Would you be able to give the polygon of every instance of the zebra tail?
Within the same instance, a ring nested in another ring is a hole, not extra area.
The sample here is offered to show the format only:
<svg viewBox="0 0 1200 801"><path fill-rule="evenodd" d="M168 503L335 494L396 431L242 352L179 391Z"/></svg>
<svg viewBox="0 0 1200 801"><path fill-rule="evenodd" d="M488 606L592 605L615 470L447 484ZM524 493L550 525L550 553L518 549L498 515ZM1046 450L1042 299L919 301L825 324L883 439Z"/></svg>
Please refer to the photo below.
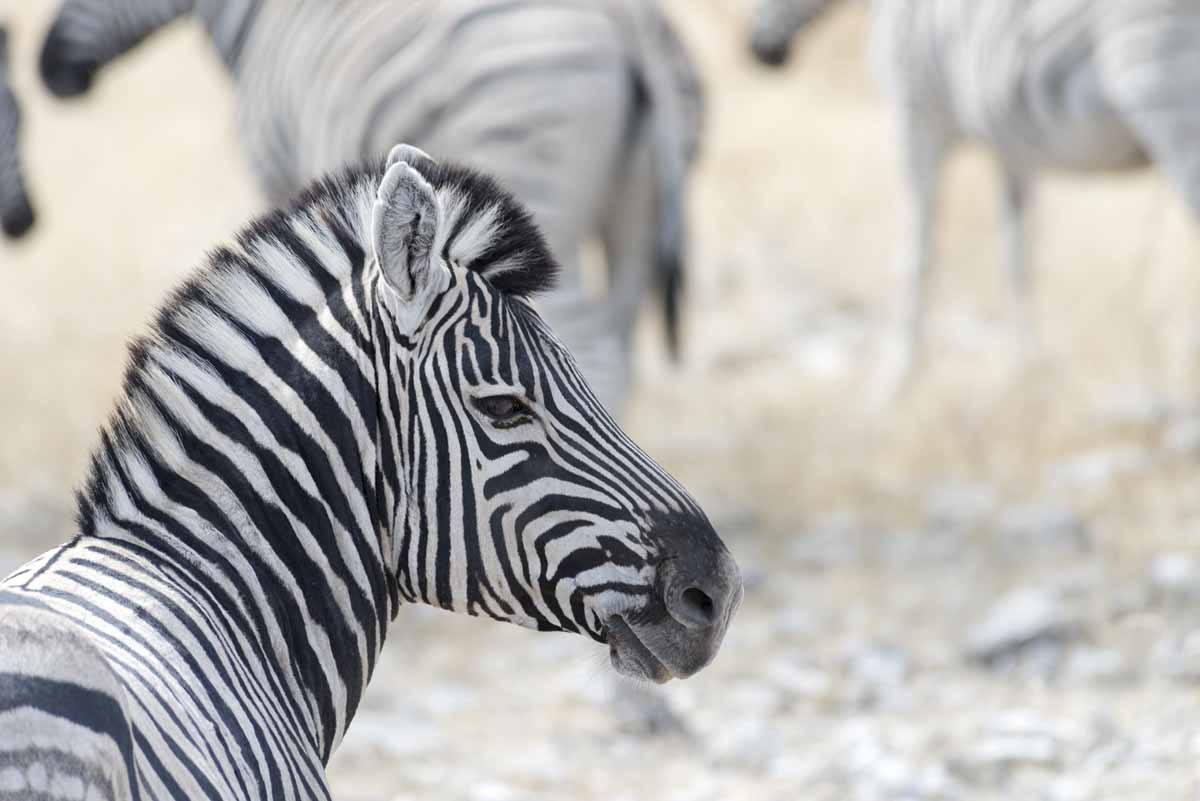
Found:
<svg viewBox="0 0 1200 801"><path fill-rule="evenodd" d="M626 17L631 23L635 63L650 106L656 191L655 286L661 301L667 349L673 361L678 361L682 348L682 318L683 294L686 289L686 187L689 167L695 158L701 134L704 106L703 90L697 71L678 37L656 5L642 0L629 0L626 4Z"/></svg>

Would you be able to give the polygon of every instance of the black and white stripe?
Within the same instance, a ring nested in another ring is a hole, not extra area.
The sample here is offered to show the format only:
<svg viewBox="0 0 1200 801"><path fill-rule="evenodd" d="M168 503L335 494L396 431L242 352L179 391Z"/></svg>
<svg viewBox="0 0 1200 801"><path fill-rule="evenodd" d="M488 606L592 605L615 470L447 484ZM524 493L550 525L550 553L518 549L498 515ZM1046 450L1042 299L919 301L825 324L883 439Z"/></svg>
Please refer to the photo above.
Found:
<svg viewBox="0 0 1200 801"><path fill-rule="evenodd" d="M41 785L86 798L327 799L323 768L354 713L400 605L418 602L549 631L577 632L609 644L618 671L661 681L692 674L713 658L742 592L736 566L699 508L680 486L631 442L597 401L569 355L526 298L550 286L556 267L527 213L490 179L401 145L384 165L351 170L313 185L292 206L256 221L168 300L149 333L133 344L122 397L100 437L79 502L79 535L0 582L0 797L38 797Z"/></svg>
<svg viewBox="0 0 1200 801"><path fill-rule="evenodd" d="M1004 262L1021 305L1029 304L1030 278L1026 252L1026 215L1033 177L1041 170L1108 171L1157 163L1198 216L1200 211L1200 83L1200 0L872 0L872 49L876 70L897 115L906 191L902 223L907 239L899 256L905 296L902 311L904 353L899 368L906 375L915 360L924 312L924 284L932 259L932 235L941 165L957 143L968 139L986 144L1000 164ZM794 34L834 4L835 0L760 0L753 23L752 46L763 61L781 64Z"/></svg>
<svg viewBox="0 0 1200 801"><path fill-rule="evenodd" d="M11 86L9 75L8 33L5 27L0 24L0 226L6 235L13 238L21 237L29 231L35 220L23 176L20 155L20 133L21 119L20 106Z"/></svg>
<svg viewBox="0 0 1200 801"><path fill-rule="evenodd" d="M359 159L379 157L395 140L411 141L430 152L467 163L498 177L533 213L565 271L558 289L540 301L540 308L574 350L605 403L616 409L625 395L631 333L636 313L651 284L658 281L673 342L683 261L685 178L697 142L700 111L699 85L687 56L652 0L366 0L296 3L285 0L65 0L46 39L40 66L48 86L61 96L85 92L100 68L173 18L192 13L203 21L237 84L239 125L250 161L270 199L278 203L314 177ZM603 302L591 297L581 275L581 247L591 239L603 244L610 284Z"/></svg>

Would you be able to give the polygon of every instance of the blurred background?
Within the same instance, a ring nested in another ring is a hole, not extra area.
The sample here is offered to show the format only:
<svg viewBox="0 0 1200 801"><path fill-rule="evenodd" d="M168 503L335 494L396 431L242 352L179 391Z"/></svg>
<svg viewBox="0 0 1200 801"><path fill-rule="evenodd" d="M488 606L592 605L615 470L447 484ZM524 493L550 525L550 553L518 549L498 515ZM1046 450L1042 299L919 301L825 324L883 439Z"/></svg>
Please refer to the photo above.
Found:
<svg viewBox="0 0 1200 801"><path fill-rule="evenodd" d="M880 404L869 390L891 331L899 188L893 122L866 68L866 4L846 3L811 32L787 69L767 72L747 52L748 1L673 0L665 5L705 79L709 102L703 154L692 186L690 278L683 362L670 365L652 324L639 333L636 382L626 427L703 500L744 569L747 597L714 666L664 691L688 730L650 738L626 732L612 714L606 651L578 638L541 635L422 608L403 610L370 693L330 771L336 798L390 801L829 799L1180 799L1200 797L1200 398L1195 363L1200 280L1196 223L1156 170L1103 178L1050 176L1040 180L1032 237L1041 350L1032 362L1020 358L1020 329L998 261L996 175L985 152L963 149L948 169L931 291L926 368L905 394ZM126 341L144 327L163 294L264 206L236 139L232 85L197 23L180 22L110 68L85 102L54 102L36 77L36 53L55 5L50 0L5 0L14 84L25 106L23 158L40 223L28 240L0 243L0 574L71 535L71 494L121 379Z"/></svg>

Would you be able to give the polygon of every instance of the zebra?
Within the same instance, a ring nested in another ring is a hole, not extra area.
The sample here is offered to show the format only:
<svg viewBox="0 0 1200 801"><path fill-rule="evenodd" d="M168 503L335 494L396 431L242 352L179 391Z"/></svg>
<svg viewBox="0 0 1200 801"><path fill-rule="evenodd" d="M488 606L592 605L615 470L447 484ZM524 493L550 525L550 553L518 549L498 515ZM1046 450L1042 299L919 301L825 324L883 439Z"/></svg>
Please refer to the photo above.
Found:
<svg viewBox="0 0 1200 801"><path fill-rule="evenodd" d="M8 35L6 27L0 25L0 227L7 236L14 239L24 236L34 225L35 217L24 182L19 155L20 151L20 106L11 86L8 70Z"/></svg>
<svg viewBox="0 0 1200 801"><path fill-rule="evenodd" d="M540 308L574 352L606 406L619 412L628 391L632 331L642 299L655 284L660 291L669 345L678 351L679 299L683 279L685 178L698 144L702 102L698 78L678 39L652 0L369 0L298 4L284 0L65 0L47 34L39 62L42 78L52 93L66 98L86 93L101 68L176 18L190 13L202 21L237 86L238 125L249 160L269 200L277 202L293 194L305 181L347 162L375 156L400 139L493 173L533 211L564 271L558 291L540 300ZM593 299L584 283L581 248L594 240L602 244L609 282L604 300Z"/></svg>
<svg viewBox="0 0 1200 801"><path fill-rule="evenodd" d="M743 593L737 565L694 499L627 437L592 393L569 352L533 308L529 297L551 286L557 266L528 212L490 177L400 144L382 161L326 176L290 204L253 222L165 302L148 335L133 342L120 401L101 433L78 504L78 536L21 567L0 584L0 798L330 798L322 769L347 730L399 607L417 602L537 629L578 633L607 644L615 671L657 682L690 676L713 660Z"/></svg>
<svg viewBox="0 0 1200 801"><path fill-rule="evenodd" d="M1200 1L1191 0L872 0L872 61L897 119L906 195L900 223L907 239L900 251L900 272L905 285L901 311L901 353L894 370L897 387L912 374L919 359L926 277L931 267L938 180L943 162L956 144L968 139L983 143L996 155L1000 172L1001 255L1031 340L1033 327L1026 219L1036 172L1049 169L1089 172L1124 170L1156 163L1177 187L1194 215L1200 213L1200 102ZM785 63L792 37L833 4L834 0L759 0L750 36L753 53L766 64Z"/></svg>

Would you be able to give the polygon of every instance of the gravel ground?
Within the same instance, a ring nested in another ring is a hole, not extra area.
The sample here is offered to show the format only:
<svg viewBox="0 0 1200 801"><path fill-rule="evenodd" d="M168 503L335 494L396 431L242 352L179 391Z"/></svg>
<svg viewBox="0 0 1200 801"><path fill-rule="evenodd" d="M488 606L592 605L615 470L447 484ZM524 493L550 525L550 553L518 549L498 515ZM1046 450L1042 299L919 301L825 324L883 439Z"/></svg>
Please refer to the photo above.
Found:
<svg viewBox="0 0 1200 801"><path fill-rule="evenodd" d="M1193 369L1200 288L1194 227L1178 200L1154 173L1090 180L1050 177L1038 200L1036 254L1041 353L1032 363L1019 359L1015 318L996 264L995 183L986 157L965 152L948 175L941 269L935 280L929 367L910 394L881 407L869 392L889 320L895 190L890 124L862 64L863 11L852 4L830 17L783 74L758 71L743 53L741 2L671 3L710 80L711 133L695 195L693 275L686 362L668 366L651 323L642 333L639 389L629 423L634 435L704 497L747 574L748 594L719 660L701 676L665 689L687 730L653 739L632 734L614 709L604 651L575 637L541 635L416 607L403 612L369 695L330 771L338 798L389 801L836 799L1004 799L1181 801L1200 798L1200 425ZM230 90L197 30L183 26L112 73L87 104L57 105L42 94L32 75L37 40L50 2L5 6L15 28L18 81L28 98L29 172L44 217L37 237L20 247L0 244L0 416L0 572L69 533L69 494L119 381L124 342L189 266L261 206L233 138Z"/></svg>

